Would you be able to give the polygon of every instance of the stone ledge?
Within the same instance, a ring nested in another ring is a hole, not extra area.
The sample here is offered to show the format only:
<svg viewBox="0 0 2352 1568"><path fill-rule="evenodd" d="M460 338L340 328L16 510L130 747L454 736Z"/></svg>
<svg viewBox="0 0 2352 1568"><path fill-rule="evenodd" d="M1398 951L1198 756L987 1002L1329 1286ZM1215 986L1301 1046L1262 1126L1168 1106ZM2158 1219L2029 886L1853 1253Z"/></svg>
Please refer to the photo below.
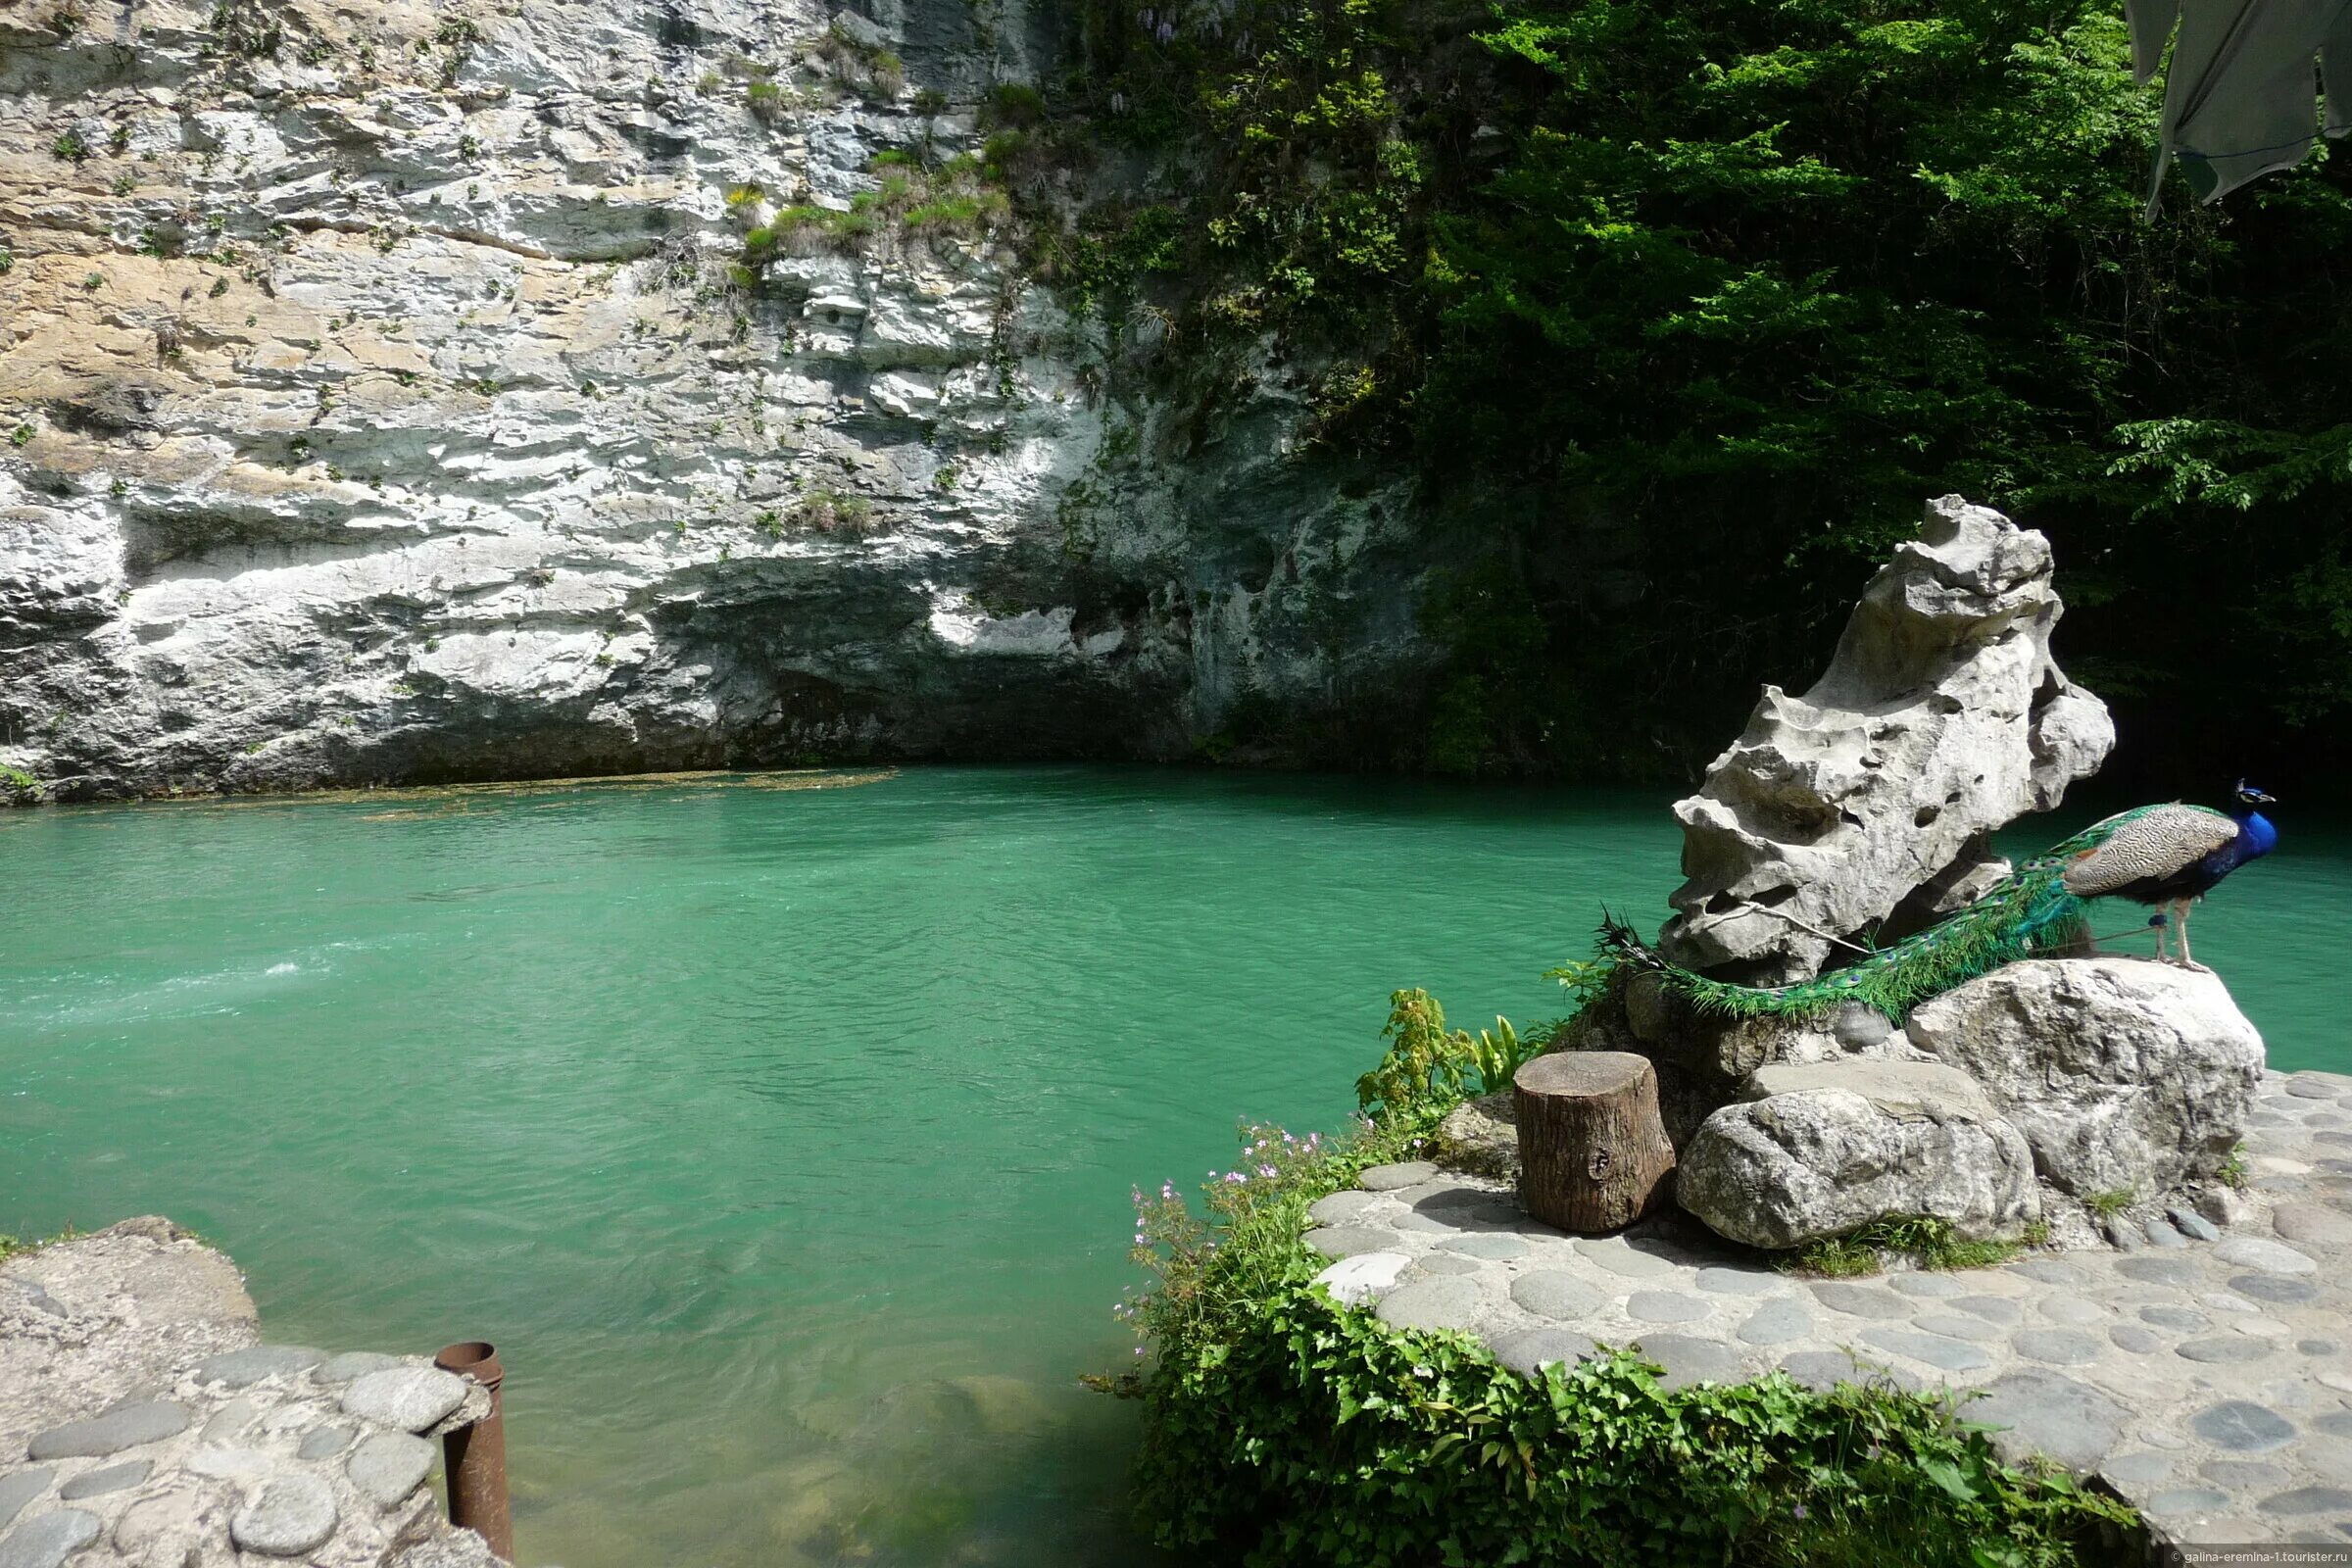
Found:
<svg viewBox="0 0 2352 1568"><path fill-rule="evenodd" d="M1668 1386L1783 1372L1813 1386L1878 1378L1903 1389L1983 1393L1965 1414L2002 1428L1994 1440L2012 1457L2037 1451L2108 1485L2179 1543L2342 1543L2338 1525L2352 1524L2352 1076L2265 1073L2245 1143L2257 1185L2200 1212L2184 1206L2141 1220L2142 1250L2037 1251L1999 1267L1951 1273L1900 1272L1863 1280L1815 1280L1781 1271L1676 1215L1607 1238L1573 1238L1526 1217L1504 1184L1417 1165L1365 1171L1361 1191L1325 1200L1318 1212L1385 1239L1325 1272L1393 1324L1469 1331L1521 1372L1602 1346L1639 1346L1666 1368Z"/></svg>
<svg viewBox="0 0 2352 1568"><path fill-rule="evenodd" d="M9 1568L101 1568L113 1564L298 1560L318 1568L497 1568L480 1537L449 1526L427 1482L439 1454L432 1438L488 1414L488 1393L418 1358L259 1344L257 1315L230 1261L165 1220L144 1217L0 1263L0 1563Z"/></svg>

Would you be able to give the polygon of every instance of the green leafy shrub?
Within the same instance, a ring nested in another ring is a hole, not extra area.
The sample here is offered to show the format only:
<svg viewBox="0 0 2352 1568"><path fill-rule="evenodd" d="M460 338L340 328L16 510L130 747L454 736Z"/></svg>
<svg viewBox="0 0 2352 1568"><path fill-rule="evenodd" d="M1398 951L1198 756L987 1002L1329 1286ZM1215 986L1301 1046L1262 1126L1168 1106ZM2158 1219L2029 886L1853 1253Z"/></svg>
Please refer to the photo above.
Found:
<svg viewBox="0 0 2352 1568"><path fill-rule="evenodd" d="M2124 1560L2137 1521L2127 1507L2082 1491L2063 1473L2008 1468L1950 1406L1878 1387L1811 1393L1779 1374L1746 1384L1667 1391L1636 1356L1621 1354L1522 1379L1466 1335L1390 1329L1367 1311L1340 1306L1311 1282L1325 1262L1302 1243L1310 1203L1352 1183L1366 1166L1412 1155L1424 1124L1400 1115L1329 1139L1245 1123L1239 1161L1204 1184L1198 1217L1173 1183L1136 1192L1135 1257L1152 1280L1116 1309L1142 1336L1135 1368L1089 1383L1145 1401L1146 1431L1137 1472L1140 1510L1162 1544L1193 1559L1279 1567L1525 1562L1611 1568L1735 1562L1758 1568L1873 1568L1896 1560L1931 1568L2057 1568Z"/></svg>
<svg viewBox="0 0 2352 1568"><path fill-rule="evenodd" d="M1217 1333L1165 1348L1144 1390L1148 1423L1138 1478L1142 1510L1163 1545L1202 1558L1294 1568L1320 1565L1539 1563L1615 1568L1680 1568L1726 1561L1765 1568L1880 1568L1892 1561L1932 1568L2091 1565L2127 1560L2137 1520L2127 1506L2083 1491L2062 1472L2010 1468L1949 1407L1882 1388L1811 1393L1778 1372L1749 1383L1666 1391L1635 1354L1547 1367L1538 1382L1509 1371L1467 1335L1391 1329L1297 1277L1252 1291Z"/></svg>
<svg viewBox="0 0 2352 1568"><path fill-rule="evenodd" d="M80 163L91 157L91 150L76 129L68 129L53 140L50 151L59 160Z"/></svg>
<svg viewBox="0 0 2352 1568"><path fill-rule="evenodd" d="M790 108L790 101L786 88L778 83L764 78L748 81L745 90L746 105L754 116L764 122L772 121L781 117Z"/></svg>
<svg viewBox="0 0 2352 1568"><path fill-rule="evenodd" d="M1475 1038L1463 1029L1446 1030L1443 1005L1419 988L1392 993L1392 1014L1381 1035L1390 1045L1380 1064L1357 1080L1358 1104L1381 1120L1438 1115L1468 1095L1496 1093L1509 1087L1519 1066L1547 1047L1549 1036L1521 1038L1506 1018L1496 1016L1494 1031L1481 1030Z"/></svg>
<svg viewBox="0 0 2352 1568"><path fill-rule="evenodd" d="M876 517L873 504L864 497L819 488L801 498L794 511L794 520L799 526L818 533L858 532L870 526Z"/></svg>
<svg viewBox="0 0 2352 1568"><path fill-rule="evenodd" d="M993 87L983 103L983 118L987 124L1021 128L1040 124L1047 117L1048 110L1045 98L1035 87L1025 83L1007 82Z"/></svg>

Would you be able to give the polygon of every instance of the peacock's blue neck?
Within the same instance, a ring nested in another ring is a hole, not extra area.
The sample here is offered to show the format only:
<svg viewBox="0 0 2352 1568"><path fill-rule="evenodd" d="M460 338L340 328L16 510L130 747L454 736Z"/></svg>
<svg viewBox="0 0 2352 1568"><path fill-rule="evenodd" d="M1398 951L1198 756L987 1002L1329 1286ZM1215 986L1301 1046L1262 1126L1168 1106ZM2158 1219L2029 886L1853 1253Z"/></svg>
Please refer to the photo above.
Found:
<svg viewBox="0 0 2352 1568"><path fill-rule="evenodd" d="M2246 840L2246 858L2252 860L2279 846L2279 830L2270 824L2270 818L2259 811L2243 811L2236 820L2236 836Z"/></svg>
<svg viewBox="0 0 2352 1568"><path fill-rule="evenodd" d="M2264 816L2252 808L2242 808L2231 813L2239 828L2238 834L2215 852L2212 858L2223 862L2225 868L2234 867L2271 853L2278 841L2278 829Z"/></svg>

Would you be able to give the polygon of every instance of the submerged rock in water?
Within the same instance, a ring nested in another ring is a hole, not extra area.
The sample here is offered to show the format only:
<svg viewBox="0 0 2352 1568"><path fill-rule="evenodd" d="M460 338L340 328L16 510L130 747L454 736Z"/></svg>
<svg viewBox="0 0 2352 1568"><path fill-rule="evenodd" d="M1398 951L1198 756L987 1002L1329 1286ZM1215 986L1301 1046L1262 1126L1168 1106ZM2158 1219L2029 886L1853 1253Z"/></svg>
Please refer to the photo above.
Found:
<svg viewBox="0 0 2352 1568"><path fill-rule="evenodd" d="M1952 495L1930 503L1920 538L1902 545L1863 592L1826 674L1799 698L1768 684L1742 737L1711 764L1701 790L1674 808L1685 831L1684 875L1660 947L1673 961L1699 969L1737 964L1739 976L1771 983L1810 976L1838 952L1837 941L1886 918L1932 879L1937 884L1915 913L1958 906L1995 871L1984 837L2023 812L2056 806L2069 783L2094 772L2114 743L2113 723L2098 699L2066 679L2051 654L2050 635L2062 612L2046 538Z"/></svg>

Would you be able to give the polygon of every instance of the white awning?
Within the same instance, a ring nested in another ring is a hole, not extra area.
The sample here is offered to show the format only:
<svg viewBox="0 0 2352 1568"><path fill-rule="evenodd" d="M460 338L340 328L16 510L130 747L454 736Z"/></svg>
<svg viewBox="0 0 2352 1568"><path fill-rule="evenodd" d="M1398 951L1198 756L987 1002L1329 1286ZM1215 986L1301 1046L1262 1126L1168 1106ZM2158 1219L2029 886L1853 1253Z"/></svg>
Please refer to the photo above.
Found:
<svg viewBox="0 0 2352 1568"><path fill-rule="evenodd" d="M2352 129L2352 0L2127 0L2134 66L2143 83L2163 66L2166 42L2175 33L2148 214L2156 214L2167 165L2178 159L2197 198L2209 202L2266 172L2294 166L2308 153L2322 129L2315 97L2326 86L2326 134L2338 137Z"/></svg>

